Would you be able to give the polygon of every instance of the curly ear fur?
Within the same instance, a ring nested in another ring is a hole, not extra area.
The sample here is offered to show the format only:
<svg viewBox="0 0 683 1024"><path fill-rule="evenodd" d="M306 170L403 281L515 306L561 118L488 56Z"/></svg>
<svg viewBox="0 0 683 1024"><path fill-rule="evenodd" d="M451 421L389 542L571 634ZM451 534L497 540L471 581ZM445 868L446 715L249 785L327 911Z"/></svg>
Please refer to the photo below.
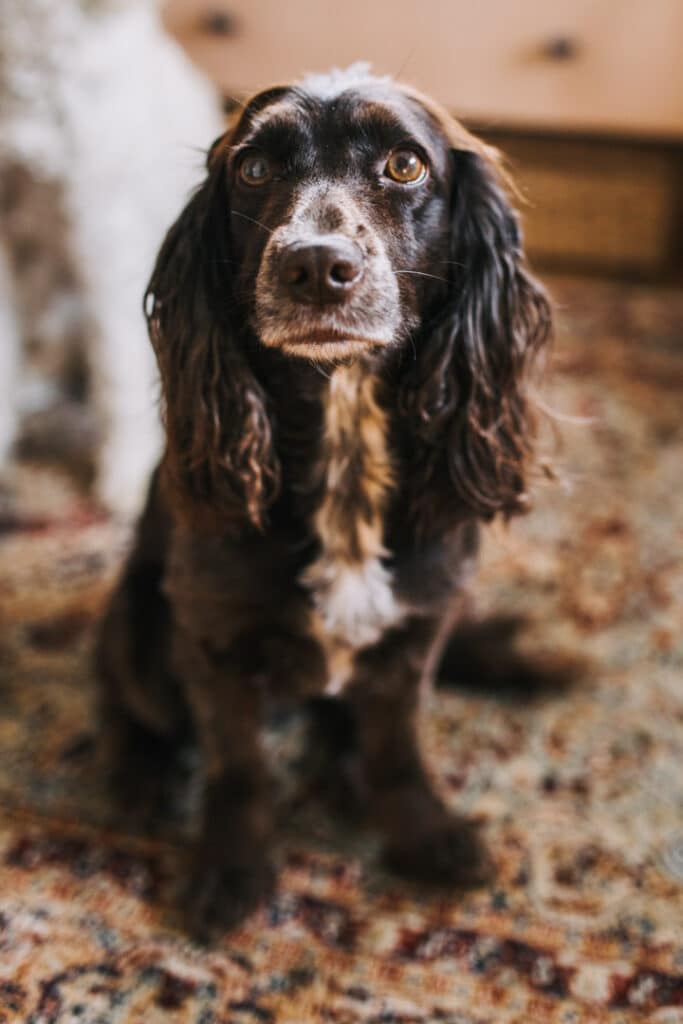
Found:
<svg viewBox="0 0 683 1024"><path fill-rule="evenodd" d="M508 201L493 150L478 143L474 149L453 149L454 183L451 217L451 281L449 298L423 336L416 362L406 371L399 407L413 420L413 427L421 441L415 464L424 484L444 463L465 515L489 519L499 512L510 515L526 509L525 478L535 427L525 394L525 379L532 360L551 334L551 311L547 297L525 268L518 220Z"/></svg>
<svg viewBox="0 0 683 1024"><path fill-rule="evenodd" d="M164 466L165 477L189 515L214 521L221 528L240 520L262 529L266 510L278 492L279 474L265 396L249 365L244 339L231 321L230 312L234 304L228 234L229 210L228 184L223 161L216 156L221 148L221 139L208 156L209 175L169 231L163 243L145 297L145 311L161 374L167 444Z"/></svg>

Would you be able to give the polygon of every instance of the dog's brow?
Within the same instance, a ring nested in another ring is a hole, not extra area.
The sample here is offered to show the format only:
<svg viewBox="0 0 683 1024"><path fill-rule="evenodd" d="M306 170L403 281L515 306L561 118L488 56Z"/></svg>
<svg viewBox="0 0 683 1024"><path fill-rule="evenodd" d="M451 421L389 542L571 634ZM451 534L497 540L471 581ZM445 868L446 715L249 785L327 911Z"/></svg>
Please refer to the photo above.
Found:
<svg viewBox="0 0 683 1024"><path fill-rule="evenodd" d="M257 130L248 132L239 142L236 148L239 150L252 147L267 152L279 159L286 159L296 152L305 149L310 137L300 121L277 118L264 124Z"/></svg>
<svg viewBox="0 0 683 1024"><path fill-rule="evenodd" d="M276 148L284 142L288 144L296 144L303 141L306 131L306 119L301 116L301 111L289 100L284 100L269 106L255 116L250 122L239 141L239 145L253 145L272 146Z"/></svg>
<svg viewBox="0 0 683 1024"><path fill-rule="evenodd" d="M415 138L418 142L423 142L424 126L417 116L413 116L413 112L409 110L404 111L396 109L391 103L372 100L350 94L351 103L349 113L352 120L354 132L374 135L384 143L391 144L400 138L406 139Z"/></svg>
<svg viewBox="0 0 683 1024"><path fill-rule="evenodd" d="M284 98L263 108L252 117L250 123L250 129L255 132L265 127L269 127L274 124L286 128L295 126L300 120L300 113L290 98Z"/></svg>
<svg viewBox="0 0 683 1024"><path fill-rule="evenodd" d="M279 113L274 116L254 124L246 137L248 139L263 138L272 137L276 135L286 135L303 134L303 125L301 119L294 114L288 116L283 113Z"/></svg>
<svg viewBox="0 0 683 1024"><path fill-rule="evenodd" d="M392 126L400 126L402 123L400 118L392 107L387 104L358 97L355 101L353 111L355 119L361 122L376 123Z"/></svg>
<svg viewBox="0 0 683 1024"><path fill-rule="evenodd" d="M251 122L256 118L264 111L281 105L285 105L289 91L288 87L275 87L251 98L246 104L241 115L242 121L247 122Z"/></svg>

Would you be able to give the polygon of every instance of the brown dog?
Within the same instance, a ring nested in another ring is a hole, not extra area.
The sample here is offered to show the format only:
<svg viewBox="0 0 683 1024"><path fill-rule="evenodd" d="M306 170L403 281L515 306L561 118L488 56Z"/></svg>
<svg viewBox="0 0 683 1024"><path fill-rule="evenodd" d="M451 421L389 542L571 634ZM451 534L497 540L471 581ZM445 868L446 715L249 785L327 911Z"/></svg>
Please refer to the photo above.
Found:
<svg viewBox="0 0 683 1024"><path fill-rule="evenodd" d="M534 435L523 387L529 364L550 333L549 302L525 269L519 229L494 152L416 91L353 70L263 92L247 104L235 126L211 147L206 180L172 227L160 252L146 298L149 326L163 381L167 445L131 557L103 625L98 658L105 689L104 720L115 747L120 780L132 793L161 779L180 737L192 729L202 747L206 778L201 827L186 908L195 931L233 924L269 890L270 799L258 741L264 697L270 692L294 698L327 695L323 718L348 718L357 736L374 821L384 836L389 864L412 875L462 884L480 877L482 857L472 829L449 814L429 785L416 745L415 714L421 682L433 672L452 624L459 591L476 555L479 522L526 508L525 478Z"/></svg>

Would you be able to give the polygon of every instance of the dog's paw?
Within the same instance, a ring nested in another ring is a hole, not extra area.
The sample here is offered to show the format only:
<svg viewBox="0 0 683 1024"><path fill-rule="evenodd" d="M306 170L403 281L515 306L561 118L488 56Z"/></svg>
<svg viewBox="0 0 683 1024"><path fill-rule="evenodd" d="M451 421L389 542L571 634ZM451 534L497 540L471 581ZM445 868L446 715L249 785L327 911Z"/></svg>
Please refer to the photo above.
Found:
<svg viewBox="0 0 683 1024"><path fill-rule="evenodd" d="M448 885L460 888L472 888L484 885L492 878L492 867L489 856L474 827L464 820L449 817L436 827L420 835L411 835L410 824L406 823L405 839L387 846L384 852L384 862L389 869L403 876L419 882L435 885Z"/></svg>
<svg viewBox="0 0 683 1024"><path fill-rule="evenodd" d="M238 925L252 912L271 897L275 886L275 872L269 861L257 855L250 865L217 862L212 858L199 853L192 867L189 883L183 896L183 918L186 929L196 940L205 943Z"/></svg>

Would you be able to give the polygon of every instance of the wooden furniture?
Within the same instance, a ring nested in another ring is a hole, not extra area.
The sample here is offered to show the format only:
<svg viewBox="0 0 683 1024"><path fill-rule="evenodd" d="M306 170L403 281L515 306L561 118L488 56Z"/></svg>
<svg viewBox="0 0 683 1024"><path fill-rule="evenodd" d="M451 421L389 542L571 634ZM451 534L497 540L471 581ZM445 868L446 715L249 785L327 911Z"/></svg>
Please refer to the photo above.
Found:
<svg viewBox="0 0 683 1024"><path fill-rule="evenodd" d="M202 32L198 0L169 0L168 22L184 35L190 51L226 90L252 91L274 81L288 81L308 70L324 70L360 59L370 60L378 72L402 76L433 94L464 117L478 122L683 139L683 3L679 0L503 0L393 0L217 0L214 10L227 12L227 31L223 36Z"/></svg>
<svg viewBox="0 0 683 1024"><path fill-rule="evenodd" d="M477 0L393 0L167 0L167 25L229 96L240 96L274 82L294 80L307 72L369 59L376 71L409 80L431 94L508 153L530 201L526 214L530 250L545 262L592 267L609 271L658 275L675 273L680 247L683 198L683 0Z"/></svg>
<svg viewBox="0 0 683 1024"><path fill-rule="evenodd" d="M545 267L656 279L680 278L683 262L683 146L594 137L556 136L540 133L529 135L506 131L484 134L506 154L509 166L528 203L522 208L528 249L534 263Z"/></svg>

